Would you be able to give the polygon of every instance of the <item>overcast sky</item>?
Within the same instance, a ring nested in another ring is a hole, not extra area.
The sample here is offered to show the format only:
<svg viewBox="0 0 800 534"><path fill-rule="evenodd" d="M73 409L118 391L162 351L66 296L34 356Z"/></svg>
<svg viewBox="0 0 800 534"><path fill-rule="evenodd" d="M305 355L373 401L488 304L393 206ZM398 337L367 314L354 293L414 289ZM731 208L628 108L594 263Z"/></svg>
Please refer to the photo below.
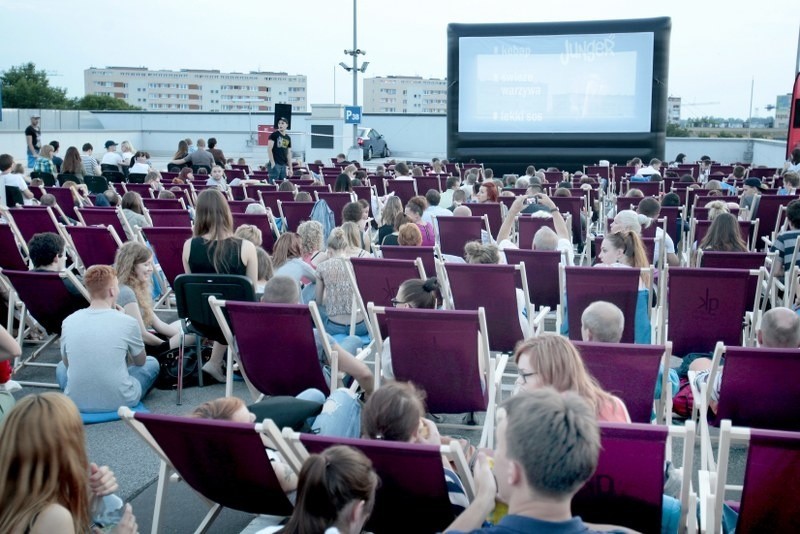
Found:
<svg viewBox="0 0 800 534"><path fill-rule="evenodd" d="M353 0L191 0L141 0L137 2L114 2L91 0L1 0L0 71L30 61L51 73L51 85L66 88L70 97L84 96L83 70L90 67L129 66L176 70L186 68L246 72L258 70L308 75L309 104L334 102L334 78L336 103L352 104L352 76L336 65L351 60L342 51L353 47ZM751 82L754 78L753 115L766 115L765 105L775 104L776 95L792 92L800 23L799 0L676 0L655 2L651 0L551 0L358 0L358 47L367 51L367 77L397 75L446 78L447 23L530 22L672 17L669 69L669 95L683 97L683 118L704 115L747 117L750 104Z"/></svg>

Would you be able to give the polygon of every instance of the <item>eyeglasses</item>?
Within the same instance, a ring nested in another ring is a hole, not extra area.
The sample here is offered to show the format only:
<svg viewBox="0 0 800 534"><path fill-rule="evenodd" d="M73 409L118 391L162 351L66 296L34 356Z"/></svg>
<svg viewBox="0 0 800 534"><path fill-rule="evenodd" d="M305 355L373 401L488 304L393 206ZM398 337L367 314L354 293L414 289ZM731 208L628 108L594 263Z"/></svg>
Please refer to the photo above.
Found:
<svg viewBox="0 0 800 534"><path fill-rule="evenodd" d="M391 298L391 303L393 307L397 307L399 305L403 305L407 304L407 302L401 301L395 298Z"/></svg>
<svg viewBox="0 0 800 534"><path fill-rule="evenodd" d="M518 381L521 381L522 384L527 384L527 379L530 377L537 375L539 373L533 372L527 372L529 373L520 372L518 376Z"/></svg>

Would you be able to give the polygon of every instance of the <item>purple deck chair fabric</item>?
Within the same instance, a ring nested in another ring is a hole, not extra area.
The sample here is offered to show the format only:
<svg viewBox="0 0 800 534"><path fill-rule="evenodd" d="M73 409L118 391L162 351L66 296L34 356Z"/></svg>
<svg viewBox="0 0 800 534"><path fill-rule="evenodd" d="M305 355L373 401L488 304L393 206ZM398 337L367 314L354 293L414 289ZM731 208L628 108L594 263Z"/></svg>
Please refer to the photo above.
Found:
<svg viewBox="0 0 800 534"><path fill-rule="evenodd" d="M653 410L653 395L665 347L661 345L651 345L620 343L600 343L575 341L574 344L578 349L587 368L604 390L623 399L633 423L650 423Z"/></svg>
<svg viewBox="0 0 800 534"><path fill-rule="evenodd" d="M440 192L444 191L445 183L445 177L431 175L429 176L419 176L414 178L417 185L417 190L421 195L425 195L428 191L432 189Z"/></svg>
<svg viewBox="0 0 800 534"><path fill-rule="evenodd" d="M404 206L407 204L409 199L417 195L416 182L412 180L407 180L403 179L399 180L394 179L390 179L385 181L386 193L388 194L393 192L402 202Z"/></svg>
<svg viewBox="0 0 800 534"><path fill-rule="evenodd" d="M150 210L161 210L165 209L178 210L185 210L185 206L181 202L180 198L169 199L165 198L147 198L143 197L142 199L144 207Z"/></svg>
<svg viewBox="0 0 800 534"><path fill-rule="evenodd" d="M661 533L661 523L664 475L665 450L668 433L667 427L653 425L600 423L602 446L596 472L572 500L572 513L580 516L585 522L621 525L640 532Z"/></svg>
<svg viewBox="0 0 800 534"><path fill-rule="evenodd" d="M486 411L488 398L482 384L479 366L477 335L479 331L479 316L477 311L402 309L386 308L385 312L392 351L392 367L396 380L412 382L426 391L426 406L431 413L462 413L474 411Z"/></svg>
<svg viewBox="0 0 800 534"><path fill-rule="evenodd" d="M298 192L307 192L313 197L317 193L327 193L331 191L327 185L316 185L312 182L306 183L297 183L297 188Z"/></svg>
<svg viewBox="0 0 800 534"><path fill-rule="evenodd" d="M55 187L45 187L46 192L54 195L57 203L66 216L74 220L78 219L75 209L74 199L73 198L71 188Z"/></svg>
<svg viewBox="0 0 800 534"><path fill-rule="evenodd" d="M448 254L460 257L464 257L464 247L467 242L474 241L481 241L481 231L485 229L484 219L478 216L464 217L458 216L437 218L439 236L440 248L443 254Z"/></svg>
<svg viewBox="0 0 800 534"><path fill-rule="evenodd" d="M569 339L574 340L581 340L581 317L584 310L592 303L599 300L604 300L616 305L623 313L626 319L621 342L626 343L633 343L635 331L635 322L639 283L641 273L639 269L585 267L565 267L565 273L567 312L569 327Z"/></svg>
<svg viewBox="0 0 800 534"><path fill-rule="evenodd" d="M124 187L126 191L130 191L138 193L142 198L142 200L149 199L153 199L153 190L150 184L138 183L125 183Z"/></svg>
<svg viewBox="0 0 800 534"><path fill-rule="evenodd" d="M663 206L658 217L667 219L667 233L673 240L675 244L679 243L681 240L681 235L679 235L678 225L678 221L682 214L682 208L677 206Z"/></svg>
<svg viewBox="0 0 800 534"><path fill-rule="evenodd" d="M343 222L342 213L344 206L353 201L353 197L349 193L343 192L338 192L334 193L328 192L319 192L316 197L320 200L325 200L328 205L334 214L334 218L336 226L341 226L342 222Z"/></svg>
<svg viewBox="0 0 800 534"><path fill-rule="evenodd" d="M528 250L532 249L533 238L538 230L545 226L550 228L555 231L555 227L552 218L548 217L533 217L525 215L521 215L518 219L518 246L522 249Z"/></svg>
<svg viewBox="0 0 800 534"><path fill-rule="evenodd" d="M800 372L800 350L784 349L752 348L727 346L721 382L718 410L716 416L710 416L710 424L717 425L724 419L730 419L734 425L779 430L800 431L800 418L797 413L797 408L800 404L800 386L797 381L797 377Z"/></svg>
<svg viewBox="0 0 800 534"><path fill-rule="evenodd" d="M0 268L22 271L28 270L28 266L17 243L13 232L10 225L5 224L0 224Z"/></svg>
<svg viewBox="0 0 800 534"><path fill-rule="evenodd" d="M244 224L248 224L253 225L260 229L262 234L262 248L269 253L272 254L275 239L268 215L264 214L250 214L233 212L232 214L235 229Z"/></svg>
<svg viewBox="0 0 800 534"><path fill-rule="evenodd" d="M446 267L455 308L459 310L476 310L480 307L485 308L490 349L501 352L512 352L517 342L525 338L520 326L516 292L516 267L511 265L457 264L447 264Z"/></svg>
<svg viewBox="0 0 800 534"><path fill-rule="evenodd" d="M278 201L285 202L292 202L294 198L292 191L279 191L275 190L274 186L247 186L248 195L256 200L260 200L266 207L271 209L274 216L278 216L280 212L279 210Z"/></svg>
<svg viewBox="0 0 800 534"><path fill-rule="evenodd" d="M471 211L473 216L480 216L487 215L492 236L496 239L503 222L502 205L498 202L487 202L483 203L472 203L468 205Z"/></svg>
<svg viewBox="0 0 800 534"><path fill-rule="evenodd" d="M700 244L710 228L712 221L704 220L697 220L695 228L695 241ZM738 223L740 234L740 236L745 243L749 246L750 242L751 234L753 227L749 221L740 221Z"/></svg>
<svg viewBox="0 0 800 534"><path fill-rule="evenodd" d="M310 454L319 453L333 445L347 445L360 450L371 460L380 480L375 499L375 506L364 528L369 532L406 533L410 532L431 533L443 531L455 517L448 495L440 452L437 446L364 439L351 439L300 433L300 442Z"/></svg>
<svg viewBox="0 0 800 534"><path fill-rule="evenodd" d="M118 244L107 227L95 226L69 226L65 228L71 239L85 269L87 269L93 265L113 265L118 249Z"/></svg>
<svg viewBox="0 0 800 534"><path fill-rule="evenodd" d="M240 363L252 384L261 392L268 396L283 395L296 395L308 388L316 388L328 395L329 388L322 371L319 360L313 332L311 314L307 305L276 304L226 301L226 307L232 332L235 336ZM265 339L271 340L265 345Z"/></svg>
<svg viewBox="0 0 800 534"><path fill-rule="evenodd" d="M370 203L370 206L372 206L372 194L373 190L371 186L366 185L364 186L355 186L352 188L354 193L356 194L357 199L361 200L365 200Z"/></svg>
<svg viewBox="0 0 800 534"><path fill-rule="evenodd" d="M143 229L144 236L152 248L165 275L169 284L174 287L175 278L180 275L185 273L182 261L183 246L186 240L192 238L192 229L189 227L152 227Z"/></svg>
<svg viewBox="0 0 800 534"><path fill-rule="evenodd" d="M143 424L179 474L193 489L206 498L227 508L254 514L291 515L293 506L284 493L268 458L262 440L252 424L143 413L137 412L134 419Z"/></svg>
<svg viewBox="0 0 800 534"><path fill-rule="evenodd" d="M88 306L89 302L82 295L73 295L68 289L58 272L41 272L4 270L3 274L8 278L22 302L26 305L28 312L51 334L61 334L62 322L73 313Z"/></svg>
<svg viewBox="0 0 800 534"><path fill-rule="evenodd" d="M27 207L23 208L9 208L9 212L23 239L28 243L35 233L47 232L51 232L59 234L58 228L54 213L49 207Z"/></svg>
<svg viewBox="0 0 800 534"><path fill-rule="evenodd" d="M671 268L668 272L667 288L668 308L668 318L667 339L673 342L673 353L680 358L691 352L713 352L716 342L721 341L727 346L740 346L742 339L742 325L746 310L752 307L754 301L748 297L748 287L751 276L748 271L731 269L691 268Z"/></svg>
<svg viewBox="0 0 800 534"><path fill-rule="evenodd" d="M396 296L398 288L404 281L421 277L416 265L412 260L398 260L367 258L351 258L350 260L355 277L358 291L365 307L371 301L377 306L392 307L392 299ZM386 336L386 325L384 316L379 316L378 320L382 337Z"/></svg>
<svg viewBox="0 0 800 534"><path fill-rule="evenodd" d="M244 214L246 211L248 206L254 202L247 200L229 200L228 204L232 214Z"/></svg>
<svg viewBox="0 0 800 534"><path fill-rule="evenodd" d="M751 270L756 270L765 265L767 253L763 252L729 252L703 251L699 266L702 268L721 268ZM755 277L751 277L748 286L748 302L754 302L756 292L758 288L758 279Z"/></svg>
<svg viewBox="0 0 800 534"><path fill-rule="evenodd" d="M584 232L582 225L581 212L584 207L584 198L566 197L557 197L553 196L551 199L562 213L569 213L571 217L572 233L574 241L582 241Z"/></svg>
<svg viewBox="0 0 800 534"><path fill-rule="evenodd" d="M242 201L246 199L246 193L244 185L229 185L229 189L232 197L234 201ZM242 176L241 179L246 179L246 177ZM227 178L232 179L229 175Z"/></svg>
<svg viewBox="0 0 800 534"><path fill-rule="evenodd" d="M409 260L413 261L417 258L421 259L425 270L426 276L430 277L435 276L436 272L435 265L435 248L432 246L422 247L424 246L386 246L381 248L382 257L386 259Z"/></svg>
<svg viewBox="0 0 800 534"><path fill-rule="evenodd" d="M191 228L192 224L189 211L184 209L160 209L150 211L149 215L154 227L186 227Z"/></svg>
<svg viewBox="0 0 800 534"><path fill-rule="evenodd" d="M118 236L124 243L127 239L127 235L119 217L118 213L116 209L102 208L77 208L76 210L81 221L87 226L112 226L116 231Z"/></svg>
<svg viewBox="0 0 800 534"><path fill-rule="evenodd" d="M754 429L751 432L737 527L737 532L800 532L800 516L797 512L800 507L800 437L797 433Z"/></svg>
<svg viewBox="0 0 800 534"><path fill-rule="evenodd" d="M279 201L280 212L284 222L282 231L296 232L300 223L310 219L311 212L316 202L299 202L293 201L285 202Z"/></svg>
<svg viewBox="0 0 800 534"><path fill-rule="evenodd" d="M507 263L512 265L521 263L525 264L528 287L531 302L538 308L546 305L554 311L560 303L559 284L559 265L563 256L560 251L541 251L517 249L504 249ZM516 278L518 288L522 288L521 281L517 272Z"/></svg>
<svg viewBox="0 0 800 534"><path fill-rule="evenodd" d="M768 236L775 230L775 226L781 206L784 206L793 200L800 198L796 195L760 195L753 216L753 220L757 217L760 222L756 238L754 250L763 250L764 246L762 237Z"/></svg>

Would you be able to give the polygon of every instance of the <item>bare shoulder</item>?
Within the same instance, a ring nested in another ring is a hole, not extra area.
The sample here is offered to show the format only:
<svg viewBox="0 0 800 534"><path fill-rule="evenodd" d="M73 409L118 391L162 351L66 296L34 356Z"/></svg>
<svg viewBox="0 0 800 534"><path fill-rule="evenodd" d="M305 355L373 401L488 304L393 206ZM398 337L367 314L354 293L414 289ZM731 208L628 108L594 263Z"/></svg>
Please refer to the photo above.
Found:
<svg viewBox="0 0 800 534"><path fill-rule="evenodd" d="M44 508L35 521L30 531L31 534L48 533L57 532L66 534L70 534L74 533L74 527L72 514L68 509L59 504L53 503Z"/></svg>

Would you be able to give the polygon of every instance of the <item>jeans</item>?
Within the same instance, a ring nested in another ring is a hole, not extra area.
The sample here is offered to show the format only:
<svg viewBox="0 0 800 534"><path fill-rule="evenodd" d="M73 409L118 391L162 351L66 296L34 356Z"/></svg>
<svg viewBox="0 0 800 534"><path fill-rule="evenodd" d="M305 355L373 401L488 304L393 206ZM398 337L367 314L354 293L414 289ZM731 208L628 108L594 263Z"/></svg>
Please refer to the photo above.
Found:
<svg viewBox="0 0 800 534"><path fill-rule="evenodd" d="M152 356L147 356L144 365L140 366L133 365L128 367L129 375L140 383L142 392L140 399L141 401L152 388L160 371L160 365L157 359ZM57 364L56 371L56 376L57 382L61 391L65 391L68 381L67 368L62 360Z"/></svg>
<svg viewBox="0 0 800 534"><path fill-rule="evenodd" d="M352 438L360 438L360 424L361 404L346 388L339 388L332 393L323 406L322 412L318 415L311 426L314 433L329 436Z"/></svg>
<svg viewBox="0 0 800 534"><path fill-rule="evenodd" d="M37 158L37 154L31 153L26 147L27 161L27 167L31 169L34 167Z"/></svg>
<svg viewBox="0 0 800 534"><path fill-rule="evenodd" d="M356 336L351 336L349 335L341 341L337 341L338 345L342 347L346 351L355 356L363 347L363 342L360 338Z"/></svg>
<svg viewBox="0 0 800 534"><path fill-rule="evenodd" d="M275 164L270 167L268 171L269 179L270 182L282 181L287 178L287 165L279 165Z"/></svg>
<svg viewBox="0 0 800 534"><path fill-rule="evenodd" d="M327 333L331 335L350 335L350 325L345 325L333 322L329 318L323 305L319 305L318 307L324 327ZM364 321L356 323L355 332L355 336L365 336L369 335L369 332Z"/></svg>

